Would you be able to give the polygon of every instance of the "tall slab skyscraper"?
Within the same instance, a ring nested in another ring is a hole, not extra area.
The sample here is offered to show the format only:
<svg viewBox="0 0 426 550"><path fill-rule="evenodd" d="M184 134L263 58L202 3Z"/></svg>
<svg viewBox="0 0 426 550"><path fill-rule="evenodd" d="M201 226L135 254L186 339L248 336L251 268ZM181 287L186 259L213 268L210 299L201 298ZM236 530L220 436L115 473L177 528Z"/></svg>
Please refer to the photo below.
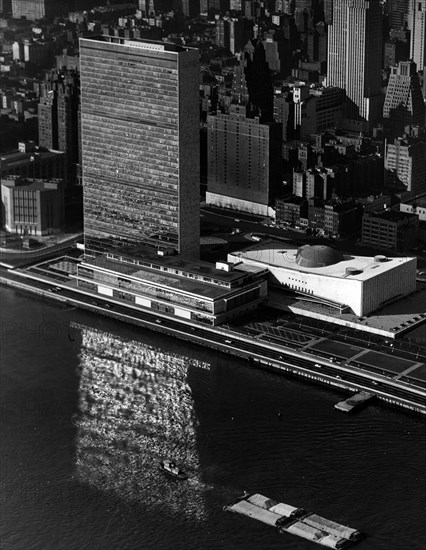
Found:
<svg viewBox="0 0 426 550"><path fill-rule="evenodd" d="M418 71L422 71L426 65L426 0L410 0L408 16L408 26L411 32L411 42L410 52L411 59L416 63Z"/></svg>
<svg viewBox="0 0 426 550"><path fill-rule="evenodd" d="M173 248L180 254L194 258L199 257L199 113L198 87L199 79L199 50L164 43L102 36L80 39L81 102L81 118L85 245L87 254L97 254L116 246L138 244L164 245Z"/></svg>
<svg viewBox="0 0 426 550"><path fill-rule="evenodd" d="M338 87L346 90L346 109L345 124L347 128L357 131L369 131L374 123L380 119L383 102L381 91L382 45L382 8L379 0L341 0L333 2L333 14L328 36L328 85Z"/></svg>

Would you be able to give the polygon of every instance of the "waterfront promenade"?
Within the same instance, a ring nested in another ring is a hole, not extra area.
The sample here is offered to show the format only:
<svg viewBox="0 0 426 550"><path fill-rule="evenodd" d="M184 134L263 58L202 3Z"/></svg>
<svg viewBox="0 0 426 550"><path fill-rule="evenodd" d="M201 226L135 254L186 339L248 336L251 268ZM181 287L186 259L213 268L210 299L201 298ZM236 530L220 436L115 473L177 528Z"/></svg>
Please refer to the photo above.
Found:
<svg viewBox="0 0 426 550"><path fill-rule="evenodd" d="M246 359L249 365L265 368L288 375L301 377L311 382L324 384L350 391L367 390L381 400L410 412L426 414L426 358L417 351L400 353L385 343L370 346L361 340L355 343L355 337L342 337L317 331L310 327L296 328L283 320L237 324L218 327L211 327L165 315L75 288L72 281L47 273L39 273L28 270L11 270L1 269L0 282L54 300L128 323L140 326Z"/></svg>

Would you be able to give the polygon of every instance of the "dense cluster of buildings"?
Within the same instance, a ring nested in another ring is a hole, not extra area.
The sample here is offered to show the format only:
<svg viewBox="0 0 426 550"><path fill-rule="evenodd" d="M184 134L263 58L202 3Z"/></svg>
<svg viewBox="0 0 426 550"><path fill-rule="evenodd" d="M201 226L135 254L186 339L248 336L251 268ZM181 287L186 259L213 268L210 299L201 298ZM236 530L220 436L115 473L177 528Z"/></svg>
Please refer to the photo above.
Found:
<svg viewBox="0 0 426 550"><path fill-rule="evenodd" d="M416 261L337 256L330 247L287 250L274 246L258 247L252 252L235 254L217 266L200 263L199 194L208 205L265 217L277 224L324 236L358 235L363 245L401 255L423 244L425 222L422 207L426 193L425 59L426 47L426 0L267 0L258 1L220 0L141 0L131 3L30 0L1 0L0 103L3 128L27 128L35 118L37 134L21 137L20 150L8 150L0 130L3 228L14 233L40 235L57 231L64 226L64 212L75 201L83 203L85 255L76 275L78 288L123 300L134 307L144 307L213 325L253 308L265 298L267 280L287 290L362 315L413 289Z"/></svg>

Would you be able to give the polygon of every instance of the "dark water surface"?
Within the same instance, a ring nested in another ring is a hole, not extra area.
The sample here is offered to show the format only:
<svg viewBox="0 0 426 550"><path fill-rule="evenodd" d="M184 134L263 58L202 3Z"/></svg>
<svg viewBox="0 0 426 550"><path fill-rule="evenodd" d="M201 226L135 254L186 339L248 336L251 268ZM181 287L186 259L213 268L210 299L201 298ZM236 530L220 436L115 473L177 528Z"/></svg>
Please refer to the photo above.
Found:
<svg viewBox="0 0 426 550"><path fill-rule="evenodd" d="M244 490L260 493L295 506L299 506L366 532L368 537L354 548L362 550L422 550L426 547L425 422L378 405L369 407L353 417L340 414L332 408L342 394L250 368L243 361L126 325L0 288L1 368L1 509L0 548L5 550L156 549L163 550L230 549L261 550L271 549L306 550L320 546L291 535L279 535L272 527L221 510ZM191 473L189 482L169 481L158 469L158 460L173 455Z"/></svg>

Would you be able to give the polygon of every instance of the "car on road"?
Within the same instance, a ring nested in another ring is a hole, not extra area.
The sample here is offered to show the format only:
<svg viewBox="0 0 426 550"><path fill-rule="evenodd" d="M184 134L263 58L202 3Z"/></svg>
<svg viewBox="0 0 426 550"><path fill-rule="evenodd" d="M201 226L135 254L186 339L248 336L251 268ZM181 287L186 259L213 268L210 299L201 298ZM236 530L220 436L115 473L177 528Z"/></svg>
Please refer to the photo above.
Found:
<svg viewBox="0 0 426 550"><path fill-rule="evenodd" d="M232 344L232 340L228 339L226 339L225 342L227 344Z"/></svg>

